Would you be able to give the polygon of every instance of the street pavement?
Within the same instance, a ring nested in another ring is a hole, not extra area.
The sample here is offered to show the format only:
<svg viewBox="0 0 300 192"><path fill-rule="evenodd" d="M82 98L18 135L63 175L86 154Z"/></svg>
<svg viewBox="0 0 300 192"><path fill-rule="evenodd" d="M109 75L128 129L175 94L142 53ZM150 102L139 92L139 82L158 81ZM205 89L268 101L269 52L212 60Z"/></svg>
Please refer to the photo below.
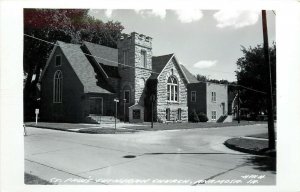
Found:
<svg viewBox="0 0 300 192"><path fill-rule="evenodd" d="M240 126L217 128L158 131L145 131L127 134L87 134L35 128L27 127L27 134L24 138L25 152L25 172L32 174L56 184L76 184L117 185L121 184L132 185L200 185L205 184L218 185L222 184L239 185L275 185L276 172L268 168L268 164L273 158L247 154L231 150L224 146L223 142L230 138L268 132L265 124L259 125Z"/></svg>

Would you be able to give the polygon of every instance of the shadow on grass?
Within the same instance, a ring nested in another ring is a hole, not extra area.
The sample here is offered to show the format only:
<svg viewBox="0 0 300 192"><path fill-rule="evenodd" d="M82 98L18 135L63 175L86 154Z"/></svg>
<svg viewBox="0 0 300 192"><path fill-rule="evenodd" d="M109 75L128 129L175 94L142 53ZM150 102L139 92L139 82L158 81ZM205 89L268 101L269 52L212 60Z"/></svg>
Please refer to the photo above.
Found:
<svg viewBox="0 0 300 192"><path fill-rule="evenodd" d="M276 174L276 157L260 156L254 156L250 157L247 157L246 159L246 163L249 165L254 165L254 169L256 169L262 171L269 171L275 174Z"/></svg>

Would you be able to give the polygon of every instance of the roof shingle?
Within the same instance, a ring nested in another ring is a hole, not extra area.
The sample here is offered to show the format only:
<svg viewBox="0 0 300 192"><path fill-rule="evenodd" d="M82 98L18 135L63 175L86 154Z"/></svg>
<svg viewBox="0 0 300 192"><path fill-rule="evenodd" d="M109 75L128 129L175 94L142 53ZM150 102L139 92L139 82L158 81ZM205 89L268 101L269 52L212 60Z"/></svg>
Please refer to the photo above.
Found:
<svg viewBox="0 0 300 192"><path fill-rule="evenodd" d="M83 52L80 47L80 45L66 43L59 41L57 43L60 47L62 51L72 67L79 79L82 83L84 87L84 92L87 93L113 93L109 91L108 90L98 86L97 83L96 73L95 73L94 69L88 60Z"/></svg>
<svg viewBox="0 0 300 192"><path fill-rule="evenodd" d="M116 67L118 67L118 49L116 49L101 45L88 42L84 41L83 43L91 54L91 56L92 54L97 62L97 63L101 63L105 65Z"/></svg>
<svg viewBox="0 0 300 192"><path fill-rule="evenodd" d="M184 65L180 65L180 66L182 69L189 83L198 83L199 82L194 75L190 73Z"/></svg>
<svg viewBox="0 0 300 192"><path fill-rule="evenodd" d="M160 73L163 69L167 63L171 58L174 55L172 54L167 54L169 55L156 56L152 57L152 68L153 72L158 73Z"/></svg>

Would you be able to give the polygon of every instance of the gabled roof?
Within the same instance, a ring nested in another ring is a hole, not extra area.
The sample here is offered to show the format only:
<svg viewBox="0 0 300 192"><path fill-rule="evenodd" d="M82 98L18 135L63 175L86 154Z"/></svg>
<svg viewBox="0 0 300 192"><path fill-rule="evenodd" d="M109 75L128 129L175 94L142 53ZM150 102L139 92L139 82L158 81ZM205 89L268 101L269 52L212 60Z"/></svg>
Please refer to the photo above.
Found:
<svg viewBox="0 0 300 192"><path fill-rule="evenodd" d="M66 58L81 82L83 84L85 93L111 93L111 92L97 85L96 73L95 73L94 69L90 63L81 49L81 46L76 44L71 44L58 41L57 43L61 49Z"/></svg>
<svg viewBox="0 0 300 192"><path fill-rule="evenodd" d="M160 73L174 54L167 54L169 55L156 56L152 57L152 71L156 73Z"/></svg>
<svg viewBox="0 0 300 192"><path fill-rule="evenodd" d="M116 49L105 46L84 41L83 43L91 54L92 55L93 55L98 64L102 64L110 66L118 67L118 49Z"/></svg>
<svg viewBox="0 0 300 192"><path fill-rule="evenodd" d="M198 83L199 82L194 75L190 73L184 65L180 65L180 66L182 69L189 83Z"/></svg>
<svg viewBox="0 0 300 192"><path fill-rule="evenodd" d="M103 70L104 70L108 77L120 78L119 70L118 67L116 67L105 65L100 63L101 66Z"/></svg>
<svg viewBox="0 0 300 192"><path fill-rule="evenodd" d="M157 79L159 77L161 73L164 69L167 64L168 64L171 59L174 59L176 64L178 65L179 70L182 74L184 78L187 82L188 83L190 83L188 78L187 78L185 73L184 72L177 59L174 53L166 55L159 56L153 57L152 58L152 71L155 72L151 74L150 79Z"/></svg>

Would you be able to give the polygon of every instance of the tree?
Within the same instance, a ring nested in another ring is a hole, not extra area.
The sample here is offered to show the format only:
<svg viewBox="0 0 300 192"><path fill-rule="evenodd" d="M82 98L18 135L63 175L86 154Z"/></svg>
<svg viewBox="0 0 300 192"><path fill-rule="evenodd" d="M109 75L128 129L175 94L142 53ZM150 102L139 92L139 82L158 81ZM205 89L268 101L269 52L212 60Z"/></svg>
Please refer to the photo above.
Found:
<svg viewBox="0 0 300 192"><path fill-rule="evenodd" d="M200 81L206 82L207 81L207 77L203 75L199 74L197 74L196 77L197 80Z"/></svg>
<svg viewBox="0 0 300 192"><path fill-rule="evenodd" d="M108 21L110 22L105 23L88 15L88 9L24 9L24 60L23 64L24 78L24 116L31 116L34 110L38 96L37 85L41 72L44 67L52 49L53 49L54 43L58 40L70 43L80 43L83 41L87 41L115 48L118 40L124 27L118 22ZM33 37L43 39L44 41L32 38ZM32 79L34 75L36 79ZM52 44L46 43L51 42Z"/></svg>
<svg viewBox="0 0 300 192"><path fill-rule="evenodd" d="M260 112L267 112L267 93L268 88L269 84L268 76L269 78L268 70L268 66L265 64L263 46L258 44L255 48L250 47L247 49L242 46L243 57L239 58L237 62L238 71L236 71L237 81L238 84L252 89L254 90L245 89L247 88L240 87L240 96L242 103L243 107L247 108L253 113L257 115ZM275 43L269 48L271 67L272 81L273 93L275 99L276 97L276 44Z"/></svg>

